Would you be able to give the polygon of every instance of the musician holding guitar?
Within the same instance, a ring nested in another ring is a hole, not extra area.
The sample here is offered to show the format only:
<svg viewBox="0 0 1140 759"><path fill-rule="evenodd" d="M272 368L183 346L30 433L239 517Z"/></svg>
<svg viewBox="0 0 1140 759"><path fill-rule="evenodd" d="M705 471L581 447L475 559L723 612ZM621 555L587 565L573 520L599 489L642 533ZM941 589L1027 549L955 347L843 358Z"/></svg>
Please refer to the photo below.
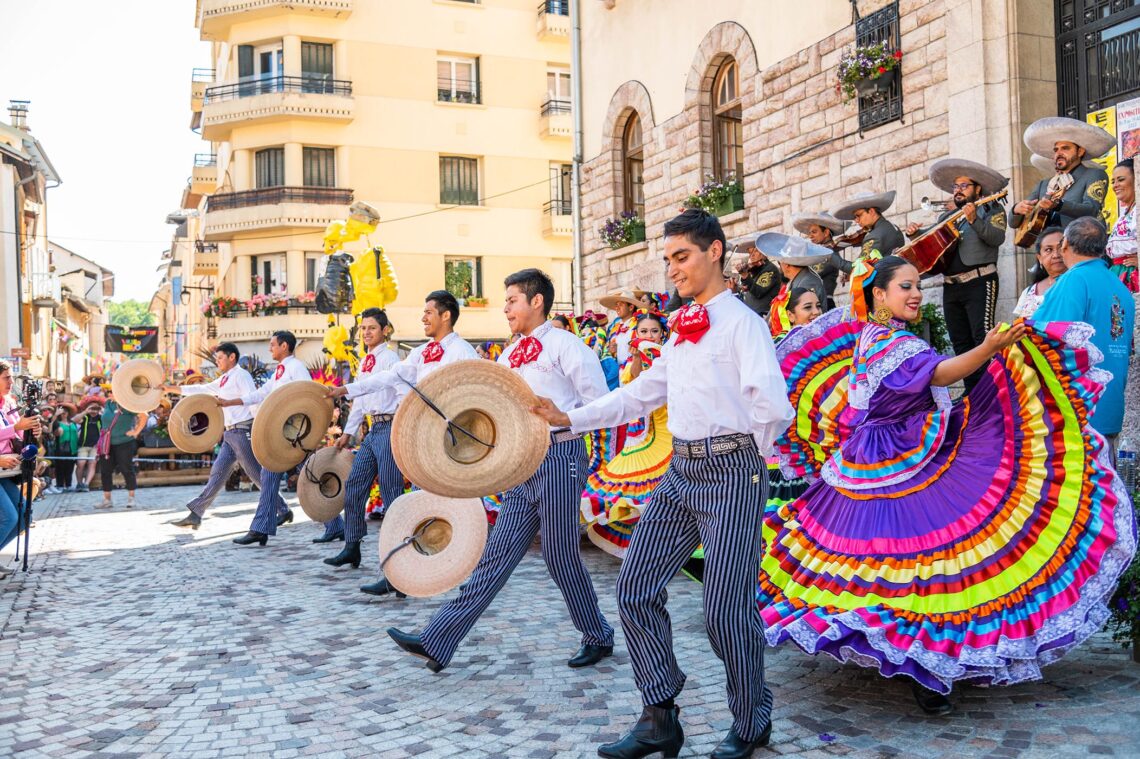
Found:
<svg viewBox="0 0 1140 759"><path fill-rule="evenodd" d="M956 215L952 222L957 233L957 240L943 254L936 271L944 273L943 306L947 329L956 355L962 355L980 345L995 324L998 287L997 263L999 248L1005 239L1007 227L1004 211L995 199L983 204L979 202L1001 191L1010 180L989 167L965 159L947 158L932 163L928 173L930 181L941 190L952 195L954 208L943 211L934 227ZM965 379L966 392L970 390L982 375L984 366ZM904 229L909 239L925 232L914 222Z"/></svg>
<svg viewBox="0 0 1140 759"><path fill-rule="evenodd" d="M1098 217L1102 210L1108 186L1107 174L1101 167L1083 165L1083 160L1098 158L1108 153L1116 145L1115 137L1099 127L1066 117L1047 117L1036 121L1028 127L1024 135L1024 143L1034 154L1052 158L1055 175L1038 183L1027 199L1016 204L1009 213L1010 226L1016 229L1015 244L1028 248L1033 246L1040 231L1047 226L1067 226L1071 221L1084 216Z"/></svg>

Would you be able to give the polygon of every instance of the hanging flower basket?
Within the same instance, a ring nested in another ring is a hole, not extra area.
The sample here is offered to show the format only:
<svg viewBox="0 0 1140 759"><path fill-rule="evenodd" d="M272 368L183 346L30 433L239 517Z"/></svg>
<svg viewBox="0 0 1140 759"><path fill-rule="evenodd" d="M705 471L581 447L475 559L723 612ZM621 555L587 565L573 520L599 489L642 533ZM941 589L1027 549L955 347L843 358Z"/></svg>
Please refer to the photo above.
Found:
<svg viewBox="0 0 1140 759"><path fill-rule="evenodd" d="M836 91L842 95L844 102L849 102L859 97L883 97L896 81L903 54L901 50L892 50L884 43L878 43L873 45L859 46L844 54L840 60L837 71Z"/></svg>
<svg viewBox="0 0 1140 759"><path fill-rule="evenodd" d="M891 88L897 80L898 74L898 68L888 70L885 74L870 78L862 79L855 82L855 90L860 97L876 99L884 97L888 94Z"/></svg>
<svg viewBox="0 0 1140 759"><path fill-rule="evenodd" d="M742 185L733 172L724 181L717 181L713 175L706 175L706 181L694 193L687 197L684 203L684 208L697 208L719 217L744 209L744 193Z"/></svg>

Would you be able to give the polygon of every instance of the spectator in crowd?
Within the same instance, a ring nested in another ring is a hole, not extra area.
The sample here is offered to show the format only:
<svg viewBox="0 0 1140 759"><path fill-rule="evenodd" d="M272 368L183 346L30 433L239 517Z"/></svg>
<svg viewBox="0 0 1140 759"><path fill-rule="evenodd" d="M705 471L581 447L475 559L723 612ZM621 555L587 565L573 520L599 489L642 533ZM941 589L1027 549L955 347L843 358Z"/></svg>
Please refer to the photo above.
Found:
<svg viewBox="0 0 1140 759"><path fill-rule="evenodd" d="M1039 238L1036 248L1036 263L1032 271L1035 280L1021 293L1013 312L1016 317L1033 318L1036 311L1043 301L1046 293L1056 281L1058 277L1066 271L1065 261L1061 253L1061 247L1064 230L1059 227L1049 227L1044 230Z"/></svg>
<svg viewBox="0 0 1140 759"><path fill-rule="evenodd" d="M98 457L103 495L103 501L95 508L111 508L113 504L111 495L113 474L116 469L123 476L128 493L127 508L135 507L136 476L134 459L138 444L137 438L146 424L147 416L143 414L136 414L121 408L115 401L111 391L107 391L107 400L102 412L101 421L102 431L109 432L109 447L106 454L100 453Z"/></svg>
<svg viewBox="0 0 1140 759"><path fill-rule="evenodd" d="M1071 222L1064 230L1061 252L1068 269L1046 293L1044 300L1033 316L1038 321L1083 322L1092 326L1095 331L1091 341L1105 357L1099 367L1111 373L1112 377L1097 404L1090 419L1090 425L1109 440L1113 447L1121 430L1124 410L1124 390L1127 382L1136 307L1128 289L1110 270L1105 256L1107 244L1106 230L1097 218L1081 217Z"/></svg>
<svg viewBox="0 0 1140 759"><path fill-rule="evenodd" d="M78 445L75 477L76 483L75 488L76 492L87 492L96 470L95 450L101 428L102 402L93 396L88 396L81 401L74 419L78 433Z"/></svg>
<svg viewBox="0 0 1140 759"><path fill-rule="evenodd" d="M566 331L575 331L571 325L570 318L562 314L555 314L550 320L554 328Z"/></svg>
<svg viewBox="0 0 1140 759"><path fill-rule="evenodd" d="M0 363L0 470L16 470L20 465L19 452L25 430L29 430L38 435L42 429L39 416L24 417L11 393L13 383L9 364ZM0 550L16 537L20 527L19 508L21 501L18 476L0 477ZM1 569L0 574L8 574Z"/></svg>
<svg viewBox="0 0 1140 759"><path fill-rule="evenodd" d="M53 425L54 453L56 457L53 462L55 477L54 488L48 489L57 492L69 492L73 491L72 478L76 463L74 459L78 452L78 427L72 420L72 409L65 405L58 408Z"/></svg>

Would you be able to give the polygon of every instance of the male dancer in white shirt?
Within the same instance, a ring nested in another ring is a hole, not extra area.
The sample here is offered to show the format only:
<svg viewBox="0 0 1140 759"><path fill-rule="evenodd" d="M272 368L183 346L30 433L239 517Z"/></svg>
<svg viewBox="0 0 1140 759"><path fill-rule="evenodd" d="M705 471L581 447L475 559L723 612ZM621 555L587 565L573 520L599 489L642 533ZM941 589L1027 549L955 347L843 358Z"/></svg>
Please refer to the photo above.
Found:
<svg viewBox="0 0 1140 759"><path fill-rule="evenodd" d="M504 494L500 512L481 559L458 597L441 607L419 636L389 628L388 633L401 648L426 660L429 669L439 673L450 661L457 647L504 585L541 528L541 551L550 575L561 592L575 627L581 634L581 649L567 662L570 667L590 666L613 653L613 629L600 611L592 582L579 554L579 505L587 474L587 457L581 435L568 432L564 429L552 429L550 450L533 478ZM507 277L505 313L512 332L523 336L500 356L499 362L517 372L536 393L554 398L565 408L575 408L605 394L608 389L597 357L575 334L553 328L547 320L555 290L549 276L536 269L526 269Z"/></svg>
<svg viewBox="0 0 1140 759"><path fill-rule="evenodd" d="M535 412L551 423L584 432L648 414L667 402L675 450L670 466L640 518L618 577L617 594L621 619L644 709L638 722L622 740L599 747L599 756L630 759L658 752L675 757L685 740L674 701L686 681L674 655L665 586L702 542L705 550L704 598L706 627L714 652L724 662L733 726L711 756L721 759L747 757L770 740L772 695L765 682L763 625L754 599L761 552L761 524L767 493L766 454L794 418L769 331L761 319L727 290L722 272L725 238L716 216L690 209L665 224L665 257L669 276L681 297L694 300L677 314L671 339L654 365L628 385L582 408L561 410L557 399L542 399Z"/></svg>
<svg viewBox="0 0 1140 759"><path fill-rule="evenodd" d="M303 363L293 355L296 348L296 338L292 332L282 330L274 333L269 341L269 351L272 358L279 362L271 379L258 388L238 398L220 400L218 405L223 407L238 406L248 407L262 403L275 389L291 382L311 380L311 375ZM250 545L257 543L262 546L266 545L269 536L275 535L279 520L275 517L274 500L280 498L280 483L284 473L271 471L263 466L260 481L260 495L257 509L248 532L232 541L239 545ZM292 521L290 514L285 521Z"/></svg>
<svg viewBox="0 0 1140 759"><path fill-rule="evenodd" d="M474 349L453 330L459 317L459 307L456 298L446 290L432 291L426 296L422 319L425 335L430 338L429 342L417 347L403 360L383 371L374 371L368 376L338 388L331 389L328 394L332 398L346 396L356 404L363 402L361 398L370 394L395 392L397 404L409 391L409 385L414 385L440 367L456 361L479 358ZM373 595L384 595L394 590L385 577L361 587L360 591ZM406 597L397 591L396 595L401 598ZM386 507L391 503L385 498Z"/></svg>
<svg viewBox="0 0 1140 759"><path fill-rule="evenodd" d="M212 503L228 478L235 463L240 465L252 482L261 482L262 469L252 452L250 436L254 414L250 408L243 406L231 406L223 409L225 430L219 451L212 464L209 479L202 492L187 504L190 513L173 525L198 529L205 511ZM239 398L256 390L256 384L248 371L238 365L240 351L233 342L219 344L214 352L214 361L221 375L209 384L164 387L164 392L179 393L183 395L210 394L224 400ZM287 517L289 511L278 493L275 500L275 512L279 521Z"/></svg>
<svg viewBox="0 0 1140 759"><path fill-rule="evenodd" d="M371 427L361 441L345 486L344 515L344 548L337 556L324 559L324 563L333 566L351 565L356 569L361 562L360 542L367 533L365 509L372 483L377 479L385 510L403 491L403 476L390 453L391 425L399 398L395 388L389 387L361 396L353 404L340 436L333 445L341 451L352 442L366 416L370 417ZM399 360L397 354L387 346L386 338L390 325L386 312L378 308L368 308L360 314L359 332L366 351L355 378L359 381L379 372L391 369Z"/></svg>

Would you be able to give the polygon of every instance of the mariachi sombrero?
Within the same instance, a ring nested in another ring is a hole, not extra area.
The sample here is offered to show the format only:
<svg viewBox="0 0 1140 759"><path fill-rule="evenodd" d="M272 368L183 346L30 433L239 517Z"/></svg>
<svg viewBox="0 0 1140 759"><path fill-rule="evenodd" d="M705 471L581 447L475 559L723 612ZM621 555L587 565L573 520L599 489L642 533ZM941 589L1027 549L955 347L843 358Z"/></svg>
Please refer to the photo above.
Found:
<svg viewBox="0 0 1140 759"><path fill-rule="evenodd" d="M389 507L379 533L379 553L383 573L393 587L409 596L428 597L443 593L459 585L470 575L483 553L488 531L486 514L480 498L447 498L422 490L401 495Z"/></svg>
<svg viewBox="0 0 1140 759"><path fill-rule="evenodd" d="M777 263L784 263L792 266L805 267L827 262L831 259L832 251L825 247L815 244L804 238L792 236L781 233L771 232L760 234L756 239L756 247L771 260Z"/></svg>
<svg viewBox="0 0 1140 759"><path fill-rule="evenodd" d="M224 432L224 413L213 396L206 394L197 394L183 397L172 410L168 422L168 430L171 440L177 448L188 453L196 454L211 451L222 439Z"/></svg>
<svg viewBox="0 0 1140 759"><path fill-rule="evenodd" d="M882 215L893 203L896 196L896 191L893 190L879 193L863 192L856 195L835 206L831 211L831 215L842 221L854 221L854 211L867 208L876 208Z"/></svg>
<svg viewBox="0 0 1140 759"><path fill-rule="evenodd" d="M309 518L317 522L326 522L335 518L344 508L345 491L355 455L350 450L340 450L332 446L321 449L307 459L298 478L297 494L302 509Z"/></svg>
<svg viewBox="0 0 1140 759"><path fill-rule="evenodd" d="M136 359L125 362L113 373L111 385L114 398L118 405L127 411L135 413L148 413L159 405L165 373L162 366L156 360Z"/></svg>
<svg viewBox="0 0 1140 759"><path fill-rule="evenodd" d="M1073 118L1053 116L1039 119L1031 124L1024 133L1024 144L1034 153L1047 156L1053 154L1055 143L1063 141L1073 143L1085 149L1087 158L1100 158L1116 146L1116 138L1105 130L1097 126Z"/></svg>
<svg viewBox="0 0 1140 759"><path fill-rule="evenodd" d="M600 298L599 302L604 308L615 309L618 303L626 303L640 309L643 304L637 296L635 292L631 290L618 290Z"/></svg>
<svg viewBox="0 0 1140 759"><path fill-rule="evenodd" d="M816 213L802 212L794 214L791 218L791 222L794 229L802 234L809 234L811 226L816 225L830 230L835 233L842 233L846 226L844 222L824 210Z"/></svg>
<svg viewBox="0 0 1140 759"><path fill-rule="evenodd" d="M333 406L332 401L326 396L327 388L316 381L294 381L275 388L260 405L252 427L251 442L255 457L261 466L273 472L286 472L302 462L307 454L319 448L331 422Z"/></svg>
<svg viewBox="0 0 1140 759"><path fill-rule="evenodd" d="M944 158L932 163L927 173L930 180L938 189L950 194L954 193L954 185L956 178L964 176L981 186L982 195L991 195L998 192L1008 184L1009 180L998 172L983 164L971 160L956 158Z"/></svg>
<svg viewBox="0 0 1140 759"><path fill-rule="evenodd" d="M546 455L550 438L549 426L529 411L538 401L524 380L513 371L495 362L480 360L466 360L453 363L436 370L418 384L418 392L409 392L399 406L393 422L392 453L401 472L419 488L453 498L479 497L508 490L524 482L534 474ZM476 440L456 427L466 429ZM424 396L436 407L429 406Z"/></svg>

